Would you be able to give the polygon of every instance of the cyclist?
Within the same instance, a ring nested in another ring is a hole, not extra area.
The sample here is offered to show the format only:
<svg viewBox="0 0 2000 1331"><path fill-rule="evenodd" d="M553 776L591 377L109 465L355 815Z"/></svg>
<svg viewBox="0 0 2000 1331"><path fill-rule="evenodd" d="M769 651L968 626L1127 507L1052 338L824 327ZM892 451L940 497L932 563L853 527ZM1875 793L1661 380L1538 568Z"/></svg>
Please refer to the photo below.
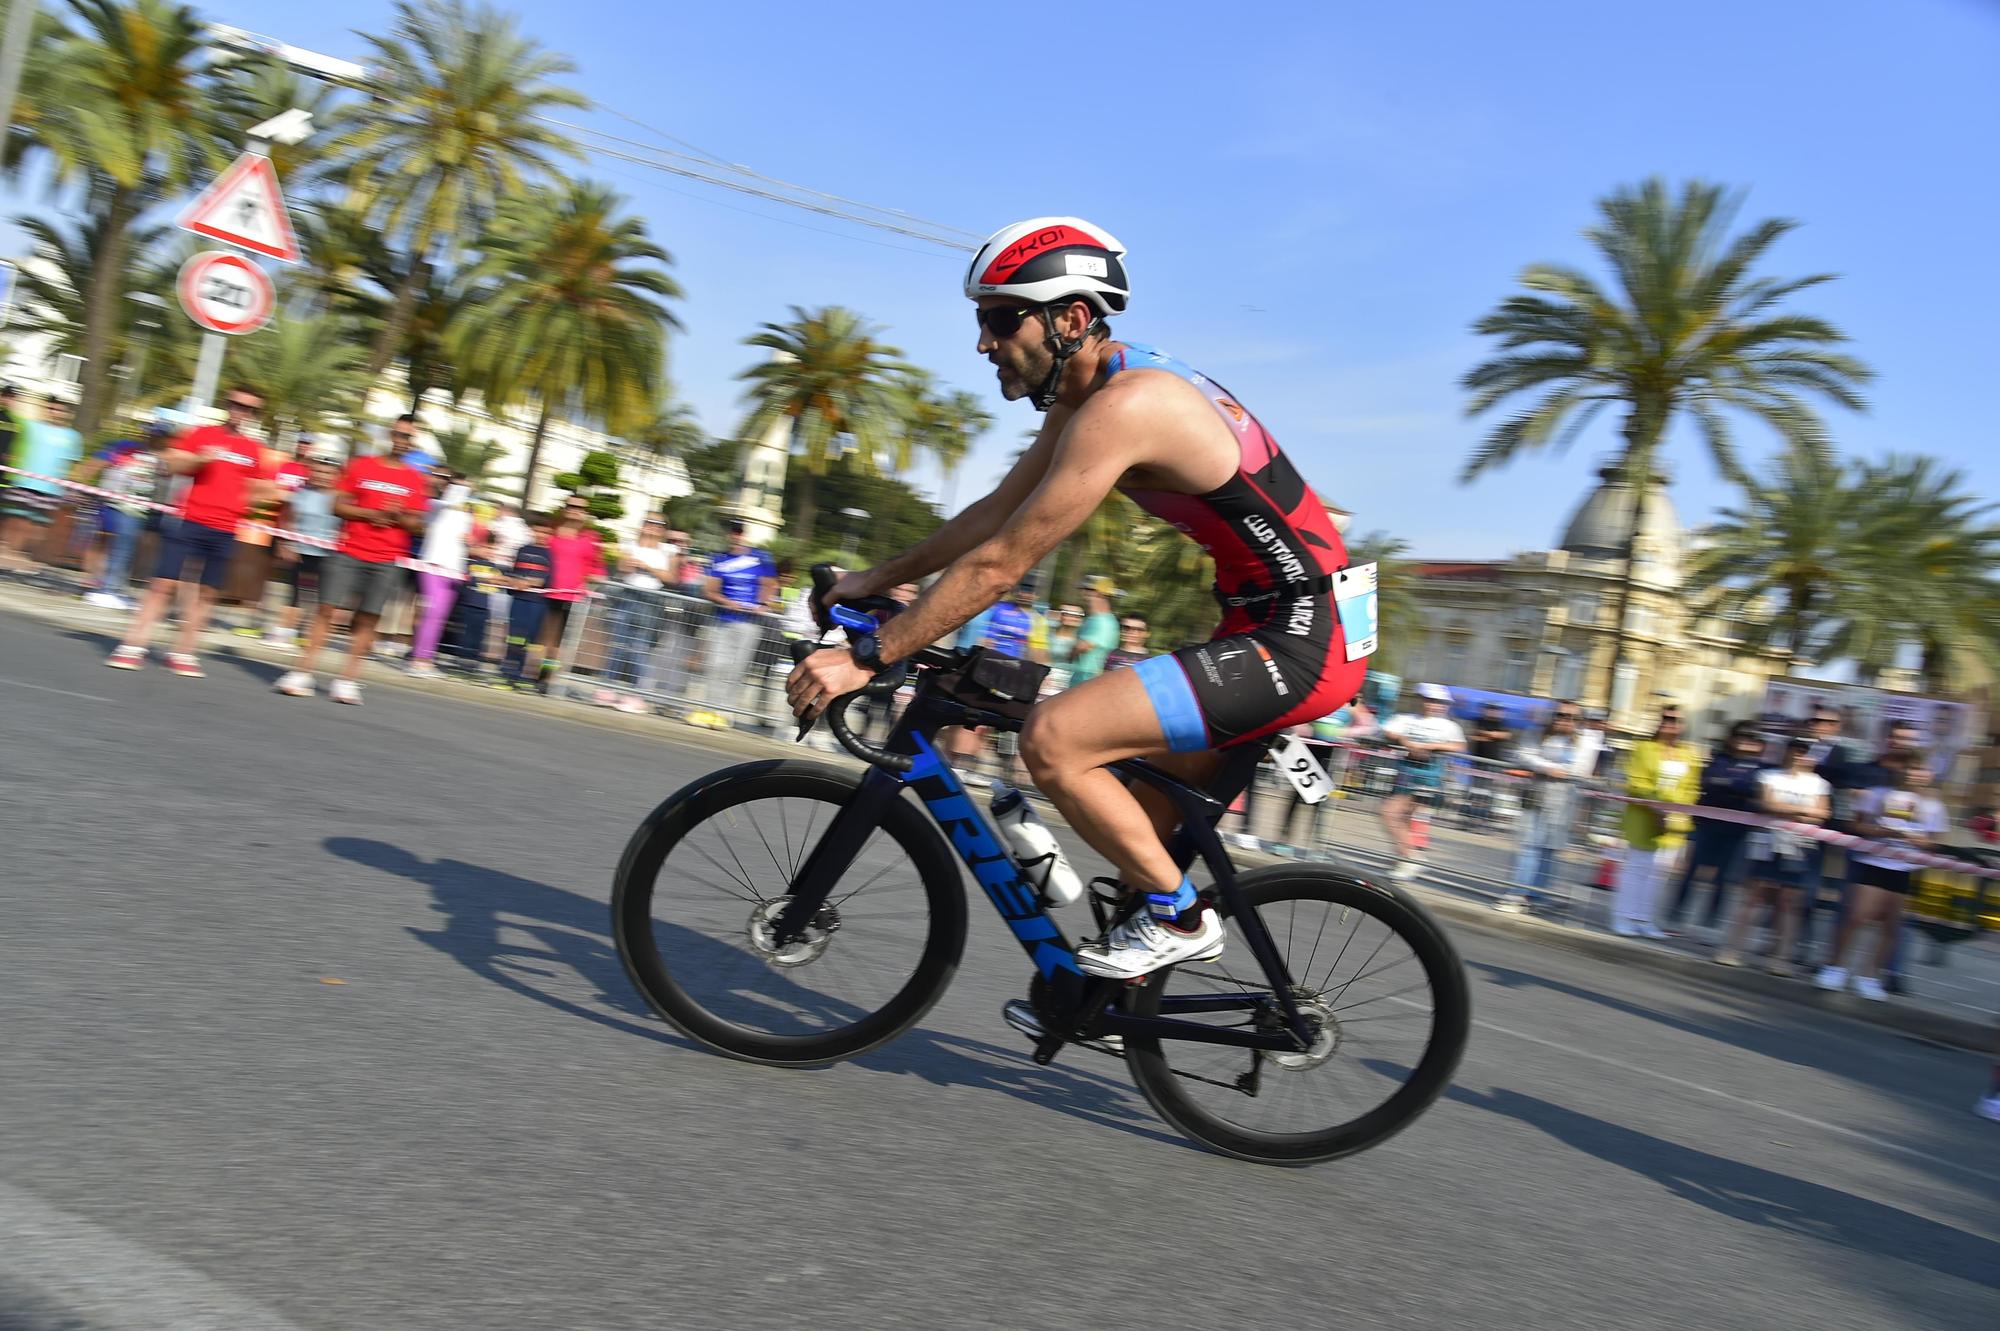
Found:
<svg viewBox="0 0 2000 1331"><path fill-rule="evenodd" d="M943 570L916 602L873 635L807 656L787 686L796 713L816 715L832 699L863 687L878 670L938 640L994 603L1087 518L1114 488L1201 544L1214 559L1222 620L1215 639L1100 676L1039 704L1021 735L1021 751L1033 778L1085 840L1114 864L1127 891L1143 893L1145 906L1078 957L1092 974L1129 979L1181 962L1219 957L1225 932L1165 848L1175 815L1155 792L1129 790L1104 764L1145 755L1195 783L1211 780L1222 760L1213 750L1254 740L1329 713L1359 692L1367 658L1348 652L1333 586L1347 555L1332 518L1259 422L1224 388L1159 349L1114 339L1106 320L1125 311L1129 294L1122 245L1098 227L1075 218L1049 216L1011 225L986 240L967 270L963 291L976 304L977 350L993 364L1004 397L1028 400L1045 415L1036 438L997 487L907 552L839 580L830 599L859 598Z"/></svg>

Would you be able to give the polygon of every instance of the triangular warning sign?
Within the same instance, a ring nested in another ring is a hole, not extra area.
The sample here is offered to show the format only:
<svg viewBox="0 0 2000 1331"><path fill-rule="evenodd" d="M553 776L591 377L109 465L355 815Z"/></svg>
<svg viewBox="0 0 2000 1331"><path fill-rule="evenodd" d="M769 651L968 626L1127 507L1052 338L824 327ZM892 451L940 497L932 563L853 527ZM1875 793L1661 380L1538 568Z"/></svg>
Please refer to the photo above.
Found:
<svg viewBox="0 0 2000 1331"><path fill-rule="evenodd" d="M284 262L295 263L302 259L270 158L260 153L246 151L194 201L178 220L179 227L216 240L229 243Z"/></svg>

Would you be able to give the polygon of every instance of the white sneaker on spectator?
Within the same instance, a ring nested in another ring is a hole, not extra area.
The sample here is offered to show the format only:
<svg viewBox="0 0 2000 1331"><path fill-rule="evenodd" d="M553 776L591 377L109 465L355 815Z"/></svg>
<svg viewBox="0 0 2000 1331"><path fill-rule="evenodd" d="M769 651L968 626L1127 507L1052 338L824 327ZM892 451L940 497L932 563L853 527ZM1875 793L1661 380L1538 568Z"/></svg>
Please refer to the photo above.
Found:
<svg viewBox="0 0 2000 1331"><path fill-rule="evenodd" d="M1994 1121L2000 1122L2000 1091L1981 1098L1974 1106L1974 1112L1983 1118Z"/></svg>
<svg viewBox="0 0 2000 1331"><path fill-rule="evenodd" d="M1668 940L1673 936L1662 929L1649 919L1635 922L1638 935L1653 940Z"/></svg>
<svg viewBox="0 0 2000 1331"><path fill-rule="evenodd" d="M1816 976L1814 982L1819 989L1830 991L1838 991L1845 987L1849 973L1845 967L1829 965L1821 969Z"/></svg>
<svg viewBox="0 0 2000 1331"><path fill-rule="evenodd" d="M310 673L300 670L293 670L287 672L278 679L274 686L275 691L283 695L293 697L305 697L313 695L315 691L315 681Z"/></svg>
<svg viewBox="0 0 2000 1331"><path fill-rule="evenodd" d="M106 660L107 667L124 670L137 670L144 666L148 650L142 646L119 645Z"/></svg>
<svg viewBox="0 0 2000 1331"><path fill-rule="evenodd" d="M334 702L358 706L363 704L361 687L356 681L344 678L336 678L330 686L329 693Z"/></svg>
<svg viewBox="0 0 2000 1331"><path fill-rule="evenodd" d="M120 596L101 590L92 590L83 594L82 599L84 603L95 607L111 609L126 609L126 602Z"/></svg>
<svg viewBox="0 0 2000 1331"><path fill-rule="evenodd" d="M206 676L197 657L191 654L170 652L164 658L166 666L171 673L186 678L200 679Z"/></svg>
<svg viewBox="0 0 2000 1331"><path fill-rule="evenodd" d="M426 680L436 680L444 678L443 673L433 662L423 660L411 661L406 669L406 674L411 678Z"/></svg>
<svg viewBox="0 0 2000 1331"><path fill-rule="evenodd" d="M608 688L598 688L593 692L591 700L593 705L609 707L615 705L618 700L618 695L612 690Z"/></svg>
<svg viewBox="0 0 2000 1331"><path fill-rule="evenodd" d="M615 710L621 713L633 715L644 715L649 713L650 709L644 701L635 695L628 694L618 698L613 705Z"/></svg>
<svg viewBox="0 0 2000 1331"><path fill-rule="evenodd" d="M1871 976L1857 976L1853 982L1854 991L1862 997L1874 1001L1886 1001L1888 994L1878 977Z"/></svg>
<svg viewBox="0 0 2000 1331"><path fill-rule="evenodd" d="M1421 867L1417 859L1406 859L1398 862L1391 870L1391 876L1394 881L1401 882L1408 882L1414 880L1419 874Z"/></svg>
<svg viewBox="0 0 2000 1331"><path fill-rule="evenodd" d="M1526 913L1529 908L1529 899L1525 893L1518 891L1511 891L1504 894L1493 903L1494 910L1506 913Z"/></svg>

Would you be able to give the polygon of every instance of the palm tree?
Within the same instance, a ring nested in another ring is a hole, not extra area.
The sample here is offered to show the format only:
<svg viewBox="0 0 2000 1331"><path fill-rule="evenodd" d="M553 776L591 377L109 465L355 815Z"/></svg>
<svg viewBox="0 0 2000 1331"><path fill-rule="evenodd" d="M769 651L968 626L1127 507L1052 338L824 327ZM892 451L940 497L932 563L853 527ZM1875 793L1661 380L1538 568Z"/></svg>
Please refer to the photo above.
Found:
<svg viewBox="0 0 2000 1331"><path fill-rule="evenodd" d="M789 422L792 448L805 470L800 478L799 541L811 543L817 516L817 479L841 448L839 441L850 440L865 468L873 470L904 420L904 398L898 387L907 368L900 363L901 350L878 341L878 329L843 307L827 307L809 312L794 305L790 323L768 323L744 342L774 354L737 376L750 384L746 392L752 410L740 434L747 439L759 439L782 419Z"/></svg>
<svg viewBox="0 0 2000 1331"><path fill-rule="evenodd" d="M669 396L650 422L632 433L635 447L657 458L673 457L685 460L688 455L709 446L711 441L687 402Z"/></svg>
<svg viewBox="0 0 2000 1331"><path fill-rule="evenodd" d="M1535 394L1534 404L1490 430L1460 475L1462 483L1525 452L1550 445L1563 450L1608 406L1623 407L1619 467L1633 488L1632 530L1626 535L1611 679L1625 653L1634 550L1646 493L1670 423L1683 414L1696 425L1710 457L1727 477L1743 479L1727 412L1744 412L1769 424L1791 448L1826 456L1826 433L1811 399L1824 398L1858 411L1864 405L1857 389L1873 375L1859 360L1837 349L1848 339L1822 318L1779 311L1781 303L1831 275L1782 280L1751 275L1756 262L1796 223L1768 219L1731 239L1729 234L1740 200L1715 186L1690 182L1674 197L1658 178L1600 201L1600 221L1584 232L1611 269L1616 286L1608 290L1578 268L1533 264L1521 276L1528 293L1511 296L1475 324L1476 332L1498 339L1499 353L1465 374L1461 385L1473 393L1467 415L1480 415L1506 398Z"/></svg>
<svg viewBox="0 0 2000 1331"><path fill-rule="evenodd" d="M1984 671L1990 676L2000 664L2000 506L1983 502L1966 490L1963 474L1927 456L1892 456L1880 463L1862 463L1856 469L1847 592L1854 606L1829 646L1850 659L1870 678L1891 664L1898 649L1912 644L1920 651L1919 672L1926 691L1941 692Z"/></svg>
<svg viewBox="0 0 2000 1331"><path fill-rule="evenodd" d="M433 437L443 465L464 475L474 491L484 490L509 476L496 470L496 465L505 457L506 449L498 443L474 439L468 430L453 428L435 433Z"/></svg>
<svg viewBox="0 0 2000 1331"><path fill-rule="evenodd" d="M189 187L222 164L222 148L216 134L205 62L204 21L188 6L164 0L68 0L76 26L46 26L23 80L24 114L33 135L18 160L44 155L56 185L77 191L96 229L96 262L83 286L81 369L76 426L87 438L95 432L105 407L105 387L122 321L131 227L150 206Z"/></svg>
<svg viewBox="0 0 2000 1331"><path fill-rule="evenodd" d="M940 391L929 372L913 368L905 374L906 416L904 427L905 449L921 450L936 460L941 478L942 508L950 512L957 473L974 442L990 428L994 420L977 395L961 390Z"/></svg>
<svg viewBox="0 0 2000 1331"><path fill-rule="evenodd" d="M334 315L297 315L282 312L254 337L237 339L231 347L229 377L255 385L265 398L267 423L273 439L283 439L296 432L320 433L348 420L345 414L365 386L365 345L346 320Z"/></svg>
<svg viewBox="0 0 2000 1331"><path fill-rule="evenodd" d="M431 263L475 233L503 199L520 197L529 179L555 174L554 158L580 156L569 136L543 119L549 112L588 106L584 96L551 81L574 71L573 63L519 34L515 17L455 0L398 0L389 36L367 36L378 75L368 102L350 107L340 119L332 153L346 161L354 202L376 231L401 253L389 309L367 363L371 384L398 352Z"/></svg>
<svg viewBox="0 0 2000 1331"><path fill-rule="evenodd" d="M1722 617L1745 648L1755 651L1782 650L1796 663L1816 659L1826 630L1844 613L1842 589L1854 550L1856 492L1838 464L1810 452L1785 452L1773 461L1770 477L1751 480L1741 504L1721 508L1717 520L1704 528L1686 575L1695 618ZM1762 613L1745 613L1750 606L1766 607Z"/></svg>
<svg viewBox="0 0 2000 1331"><path fill-rule="evenodd" d="M573 182L562 192L509 201L480 240L481 258L463 274L461 312L444 342L464 382L477 387L492 412L526 399L536 403L537 416L522 488L523 504L533 503L533 489L548 422L560 407L594 418L616 434L653 420L661 397L667 329L680 327L665 303L684 294L665 268L671 257L647 237L644 221L622 212L623 199L600 185Z"/></svg>

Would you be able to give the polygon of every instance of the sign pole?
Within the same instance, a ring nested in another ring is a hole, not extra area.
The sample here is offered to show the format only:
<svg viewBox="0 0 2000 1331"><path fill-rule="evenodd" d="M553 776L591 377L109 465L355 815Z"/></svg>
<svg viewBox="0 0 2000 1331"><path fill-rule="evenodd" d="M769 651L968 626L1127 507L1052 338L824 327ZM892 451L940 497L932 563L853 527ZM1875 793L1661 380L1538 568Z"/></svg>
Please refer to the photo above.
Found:
<svg viewBox="0 0 2000 1331"><path fill-rule="evenodd" d="M193 384L189 396L183 404L184 411L190 415L205 410L212 405L219 383L227 337L218 333L211 332L204 335L199 351Z"/></svg>

